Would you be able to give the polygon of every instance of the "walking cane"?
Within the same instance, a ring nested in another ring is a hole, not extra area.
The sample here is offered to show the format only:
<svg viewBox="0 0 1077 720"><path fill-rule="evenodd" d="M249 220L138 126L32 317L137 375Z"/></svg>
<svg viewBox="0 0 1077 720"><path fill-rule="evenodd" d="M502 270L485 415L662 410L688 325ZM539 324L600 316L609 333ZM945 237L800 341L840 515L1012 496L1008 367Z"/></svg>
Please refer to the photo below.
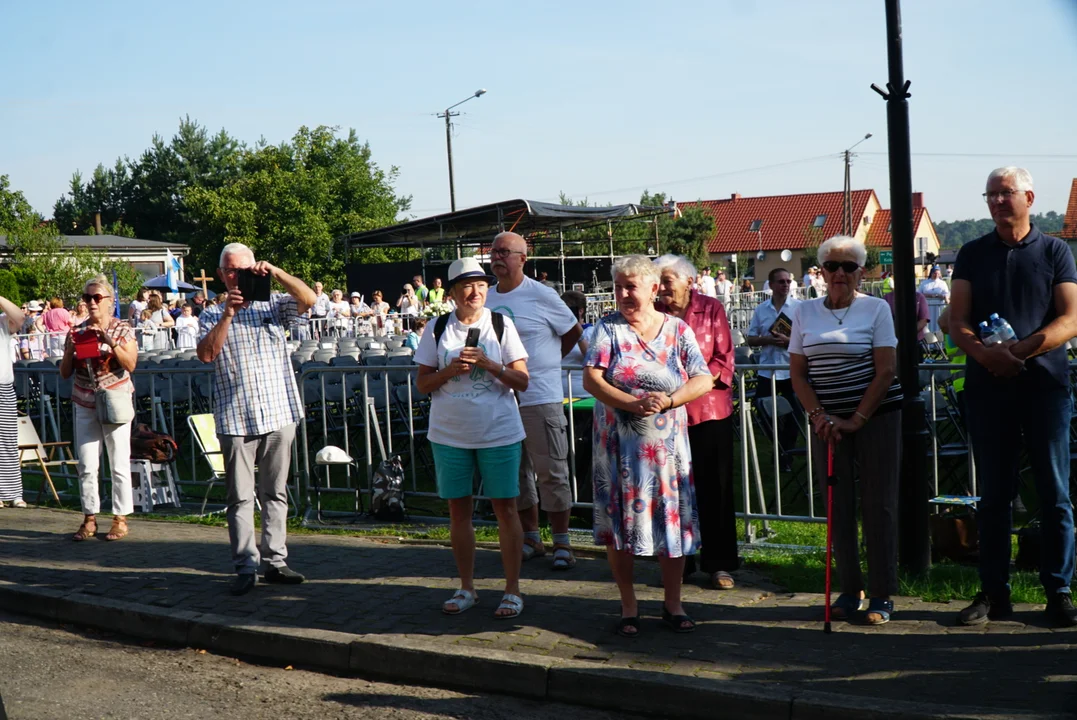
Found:
<svg viewBox="0 0 1077 720"><path fill-rule="evenodd" d="M828 442L827 447L827 499L826 532L826 557L825 580L825 612L824 633L831 633L831 570L832 536L833 492L836 481L834 470L834 446L832 442Z"/></svg>

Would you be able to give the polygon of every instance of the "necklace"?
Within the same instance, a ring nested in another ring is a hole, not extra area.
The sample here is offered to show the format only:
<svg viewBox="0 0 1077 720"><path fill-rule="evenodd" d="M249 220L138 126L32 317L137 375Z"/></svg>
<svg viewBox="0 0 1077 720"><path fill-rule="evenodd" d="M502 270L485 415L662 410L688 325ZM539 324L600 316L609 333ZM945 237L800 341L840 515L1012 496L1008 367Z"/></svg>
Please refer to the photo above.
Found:
<svg viewBox="0 0 1077 720"><path fill-rule="evenodd" d="M830 305L830 298L825 299L824 305L829 311L833 317L837 320L839 325L842 325L844 320L848 315L856 298L855 293L849 305L846 309L846 312L839 318Z"/></svg>

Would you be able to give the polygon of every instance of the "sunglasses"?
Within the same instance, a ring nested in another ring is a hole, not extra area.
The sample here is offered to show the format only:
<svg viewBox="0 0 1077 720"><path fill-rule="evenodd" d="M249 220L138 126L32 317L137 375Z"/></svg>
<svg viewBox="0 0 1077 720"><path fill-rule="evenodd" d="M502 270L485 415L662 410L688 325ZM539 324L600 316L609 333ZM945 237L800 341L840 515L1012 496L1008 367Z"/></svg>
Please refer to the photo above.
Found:
<svg viewBox="0 0 1077 720"><path fill-rule="evenodd" d="M840 267L845 273L850 274L861 268L858 263L851 261L826 261L822 263L824 269L831 273L836 272Z"/></svg>
<svg viewBox="0 0 1077 720"><path fill-rule="evenodd" d="M515 251L508 248L496 248L491 250L490 255L493 257L502 258L506 258L514 254L524 255L526 254L520 251Z"/></svg>
<svg viewBox="0 0 1077 720"><path fill-rule="evenodd" d="M82 294L82 300L88 304L94 302L100 304L105 300L111 298L111 295L93 294Z"/></svg>

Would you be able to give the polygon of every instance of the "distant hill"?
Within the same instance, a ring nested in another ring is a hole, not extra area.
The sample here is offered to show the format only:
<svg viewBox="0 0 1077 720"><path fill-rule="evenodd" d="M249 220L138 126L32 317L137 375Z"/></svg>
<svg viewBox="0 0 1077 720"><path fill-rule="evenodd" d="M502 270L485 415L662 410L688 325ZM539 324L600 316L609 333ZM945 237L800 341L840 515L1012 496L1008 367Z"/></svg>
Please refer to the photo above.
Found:
<svg viewBox="0 0 1077 720"><path fill-rule="evenodd" d="M989 217L984 219L972 219L949 222L943 221L935 223L935 228L942 248L958 248L965 243L988 233L995 228L993 222ZM1053 210L1043 214L1033 214L1032 219L1033 223L1042 231L1049 234L1055 234L1062 230L1064 217Z"/></svg>

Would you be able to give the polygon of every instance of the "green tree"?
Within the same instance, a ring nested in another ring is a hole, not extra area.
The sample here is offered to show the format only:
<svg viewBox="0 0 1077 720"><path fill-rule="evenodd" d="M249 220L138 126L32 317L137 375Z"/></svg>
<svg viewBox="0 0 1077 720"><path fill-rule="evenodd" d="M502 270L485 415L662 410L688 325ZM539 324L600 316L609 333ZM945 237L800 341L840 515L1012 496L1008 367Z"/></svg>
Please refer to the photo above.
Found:
<svg viewBox="0 0 1077 720"><path fill-rule="evenodd" d="M11 190L9 176L0 174L0 234L26 221L36 221L40 222L41 218L32 208L21 191Z"/></svg>
<svg viewBox="0 0 1077 720"><path fill-rule="evenodd" d="M312 129L301 127L290 143L275 145L261 143L256 149L240 151L236 156L237 169L232 180L218 188L194 186L185 194L189 213L198 227L197 242L191 257L191 267L215 267L220 247L227 242L242 242L252 247L258 256L310 281L320 280L328 284L342 284L344 277L344 256L340 238L346 234L391 225L410 207L410 197L396 196L394 189L398 169L381 170L372 160L369 145L360 143L353 129L345 139L336 136L337 128L322 126ZM380 250L358 250L354 258L367 263L407 258L415 252Z"/></svg>
<svg viewBox="0 0 1077 720"><path fill-rule="evenodd" d="M17 305L20 305L23 301L18 279L12 271L5 269L0 269L0 296L6 298Z"/></svg>
<svg viewBox="0 0 1077 720"><path fill-rule="evenodd" d="M665 219L659 220L659 233L665 236L662 245L663 251L685 256L699 269L710 265L707 244L714 234L715 225L713 217L707 214L697 205L684 210L681 216L671 221Z"/></svg>
<svg viewBox="0 0 1077 720"><path fill-rule="evenodd" d="M8 231L8 243L22 296L26 298L44 298L59 296L69 303L80 294L85 280L101 270L103 256L88 249L68 244L53 224L42 224L24 221Z"/></svg>

